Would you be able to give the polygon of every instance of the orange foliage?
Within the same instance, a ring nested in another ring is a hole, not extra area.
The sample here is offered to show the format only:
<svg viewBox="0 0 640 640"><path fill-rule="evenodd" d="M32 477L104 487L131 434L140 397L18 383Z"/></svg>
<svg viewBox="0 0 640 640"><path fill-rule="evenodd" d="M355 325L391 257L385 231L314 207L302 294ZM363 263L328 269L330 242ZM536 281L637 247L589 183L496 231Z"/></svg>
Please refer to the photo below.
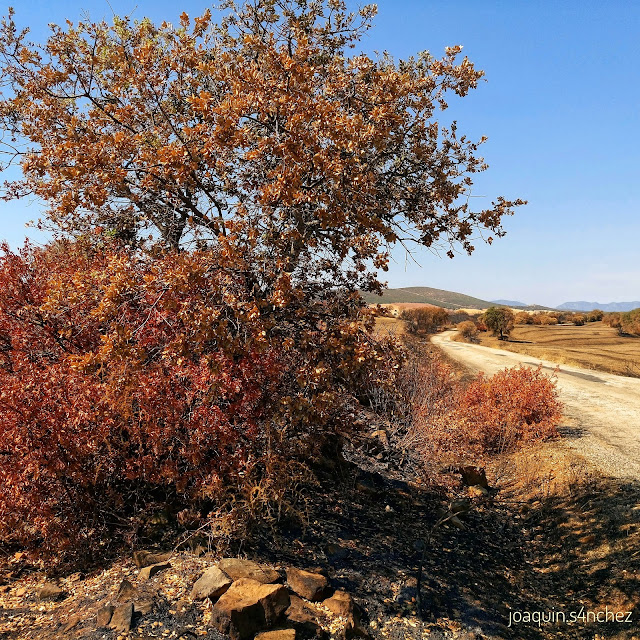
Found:
<svg viewBox="0 0 640 640"><path fill-rule="evenodd" d="M620 314L618 321L620 332L624 334L636 336L640 336L640 309L634 309L634 310ZM613 323L611 326L615 326Z"/></svg>
<svg viewBox="0 0 640 640"><path fill-rule="evenodd" d="M449 320L449 315L446 310L438 307L426 306L421 306L416 308L404 309L400 315L400 318L405 321L408 333L419 334L434 333L441 329Z"/></svg>
<svg viewBox="0 0 640 640"><path fill-rule="evenodd" d="M425 246L459 244L470 253L477 228L501 237L501 218L523 201L498 198L483 211L473 211L464 195L472 186L471 174L487 169L476 142L439 123L434 114L446 109L450 95L465 96L483 76L455 45L439 60L425 53L401 62L349 52L373 22L374 5L350 15L343 1L284 0L278 3L261 1L240 4L230 1L218 25L209 10L195 20L182 13L179 26L116 18L113 24L82 22L54 28L48 42L40 48L31 45L10 14L0 28L0 65L7 90L0 104L0 122L13 146L6 149L20 164L25 178L8 185L7 197L36 196L48 204L47 217L58 229L84 231L101 227L130 244L139 245L152 230L165 247L175 248L195 237L216 244L220 237L254 252L256 262L303 276L346 278L369 290L379 286L368 276L369 268L386 269L389 247L411 227L416 242Z"/></svg>
<svg viewBox="0 0 640 640"><path fill-rule="evenodd" d="M473 321L468 320L461 322L457 325L457 329L465 340L472 341L476 340L478 335L478 329L476 325Z"/></svg>
<svg viewBox="0 0 640 640"><path fill-rule="evenodd" d="M462 397L461 412L463 419L462 429L469 449L484 453L500 453L514 450L528 441L550 438L557 435L557 426L561 417L561 404L558 400L554 381L543 373L541 368L520 367L504 370L490 377L479 375L466 389Z"/></svg>
<svg viewBox="0 0 640 640"><path fill-rule="evenodd" d="M412 410L403 422L402 441L407 450L418 452L430 475L440 464L481 464L486 456L516 450L528 442L547 439L556 436L562 408L557 396L555 381L540 370L527 367L507 369L491 377L480 375L467 384L463 384L454 377L450 368L437 357L431 356L406 364L396 384L397 393ZM395 415L403 415L397 409Z"/></svg>
<svg viewBox="0 0 640 640"><path fill-rule="evenodd" d="M56 28L44 46L31 45L10 12L0 25L0 65L5 88L0 104L4 151L22 168L23 177L4 186L5 199L36 196L46 203L46 221L63 237L82 237L82 242L5 253L0 259L0 423L3 463L0 467L0 537L57 549L106 533L113 539L133 530L140 511L158 501L213 509L229 494L231 504L251 503L245 488L260 482L288 462L318 456L325 446L335 447L352 422L344 417L369 385L389 385L379 366L386 360L394 373L399 362L396 346L376 343L372 337L373 318L356 292L381 290L378 271L387 269L390 245L408 238L421 245L474 250L471 241L481 231L503 236L501 220L523 202L499 197L482 211L470 209L471 175L486 169L476 143L436 118L451 95L465 96L483 77L456 45L439 60L425 54L403 61L348 54L372 23L373 6L350 15L343 0L257 1L241 5L229 0L218 25L209 11L193 21L184 13L178 26L115 18L113 24L82 22ZM447 318L430 316L430 326L446 323Z"/></svg>

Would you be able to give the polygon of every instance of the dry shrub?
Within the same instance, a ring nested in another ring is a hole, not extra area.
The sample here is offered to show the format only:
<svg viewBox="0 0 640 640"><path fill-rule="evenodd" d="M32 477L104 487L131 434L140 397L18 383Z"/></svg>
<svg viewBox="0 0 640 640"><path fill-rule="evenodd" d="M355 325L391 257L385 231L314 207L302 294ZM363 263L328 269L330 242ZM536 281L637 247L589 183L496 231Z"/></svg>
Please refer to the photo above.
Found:
<svg viewBox="0 0 640 640"><path fill-rule="evenodd" d="M622 326L621 322L621 318L622 314L619 312L611 312L606 314L603 318L603 322L607 325L620 331Z"/></svg>
<svg viewBox="0 0 640 640"><path fill-rule="evenodd" d="M457 329L462 337L467 341L472 342L477 342L478 333L478 329L476 325L473 321L468 320L461 322L457 325Z"/></svg>
<svg viewBox="0 0 640 640"><path fill-rule="evenodd" d="M471 449L490 454L514 451L523 443L535 440L544 440L557 435L557 427L562 414L562 406L557 397L555 381L543 373L541 367L536 369L522 366L501 371L490 378L481 374L464 390L460 409L463 419L464 429Z"/></svg>
<svg viewBox="0 0 640 640"><path fill-rule="evenodd" d="M402 448L407 452L417 453L428 474L445 465L482 463L487 456L516 450L527 443L554 437L561 415L561 404L558 400L555 381L538 369L522 367L505 370L491 377L481 374L466 384L456 378L451 368L436 355L414 357L407 361L397 377L395 411L392 417L399 426L396 436Z"/></svg>
<svg viewBox="0 0 640 640"><path fill-rule="evenodd" d="M523 324L530 325L534 323L533 319L532 314L523 311L515 314L515 324Z"/></svg>
<svg viewBox="0 0 640 640"><path fill-rule="evenodd" d="M596 309L586 313L585 318L586 322L595 322L603 320L605 314L602 310Z"/></svg>
<svg viewBox="0 0 640 640"><path fill-rule="evenodd" d="M425 307L420 308L408 309L403 310L400 317L406 324L407 331L412 334L425 334L434 333L446 325L449 319L449 316L445 309L434 307Z"/></svg>
<svg viewBox="0 0 640 640"><path fill-rule="evenodd" d="M640 336L640 309L636 309L629 312L625 312L620 315L619 321L621 333L634 336Z"/></svg>

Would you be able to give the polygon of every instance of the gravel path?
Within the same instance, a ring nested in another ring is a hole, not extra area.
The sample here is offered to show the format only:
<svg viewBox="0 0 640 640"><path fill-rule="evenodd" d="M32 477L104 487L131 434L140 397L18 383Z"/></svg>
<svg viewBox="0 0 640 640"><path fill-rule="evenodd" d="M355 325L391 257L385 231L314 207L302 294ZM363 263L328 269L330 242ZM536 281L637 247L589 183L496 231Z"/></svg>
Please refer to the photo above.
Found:
<svg viewBox="0 0 640 640"><path fill-rule="evenodd" d="M473 372L483 371L491 375L502 369L519 365L534 366L541 365L552 374L557 368L557 381L559 396L565 407L565 418L561 430L567 438L567 444L598 467L606 474L618 478L640 478L640 379L629 378L538 359L530 356L472 344L451 341L454 331L448 331L432 337L432 343L439 347L450 357L462 363Z"/></svg>

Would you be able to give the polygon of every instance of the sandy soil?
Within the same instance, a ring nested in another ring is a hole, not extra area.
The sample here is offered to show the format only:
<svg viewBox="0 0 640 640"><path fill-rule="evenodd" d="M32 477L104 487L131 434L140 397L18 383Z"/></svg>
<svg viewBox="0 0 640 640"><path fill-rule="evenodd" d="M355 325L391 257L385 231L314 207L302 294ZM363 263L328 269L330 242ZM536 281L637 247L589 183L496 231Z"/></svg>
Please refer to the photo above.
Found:
<svg viewBox="0 0 640 640"><path fill-rule="evenodd" d="M502 369L519 365L532 366L541 366L551 374L556 373L560 400L565 404L565 419L562 429L570 446L601 469L603 473L619 478L637 479L640 475L640 379L629 378L538 359L530 356L472 344L450 341L455 332L448 331L432 337L432 342L453 359L462 363L475 372L483 371L488 374L493 374Z"/></svg>

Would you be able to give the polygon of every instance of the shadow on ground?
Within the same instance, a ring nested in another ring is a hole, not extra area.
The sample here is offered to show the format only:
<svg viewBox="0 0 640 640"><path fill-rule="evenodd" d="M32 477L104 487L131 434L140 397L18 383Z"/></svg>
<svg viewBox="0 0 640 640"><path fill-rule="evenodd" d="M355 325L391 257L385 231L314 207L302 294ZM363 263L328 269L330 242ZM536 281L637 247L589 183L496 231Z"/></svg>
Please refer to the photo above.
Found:
<svg viewBox="0 0 640 640"><path fill-rule="evenodd" d="M258 555L279 562L289 562L325 570L336 586L352 592L366 608L375 638L446 638L591 639L595 637L628 640L638 637L640 554L640 484L620 484L588 474L581 465L549 459L550 471L538 460L538 451L532 468L524 469L512 461L494 473L503 488L495 497L478 499L465 519L465 530L444 525L434 532L426 556L423 578L423 621L418 614L416 602L416 572L423 542L439 516L443 496L391 475L381 464L378 468L352 462L339 470L328 470L321 474L322 498L311 504L307 530L292 528L265 542ZM605 610L630 613L634 622L592 622L591 616ZM515 622L514 612L555 614L554 623ZM578 616L573 624L562 624L560 612L569 620L572 611Z"/></svg>

